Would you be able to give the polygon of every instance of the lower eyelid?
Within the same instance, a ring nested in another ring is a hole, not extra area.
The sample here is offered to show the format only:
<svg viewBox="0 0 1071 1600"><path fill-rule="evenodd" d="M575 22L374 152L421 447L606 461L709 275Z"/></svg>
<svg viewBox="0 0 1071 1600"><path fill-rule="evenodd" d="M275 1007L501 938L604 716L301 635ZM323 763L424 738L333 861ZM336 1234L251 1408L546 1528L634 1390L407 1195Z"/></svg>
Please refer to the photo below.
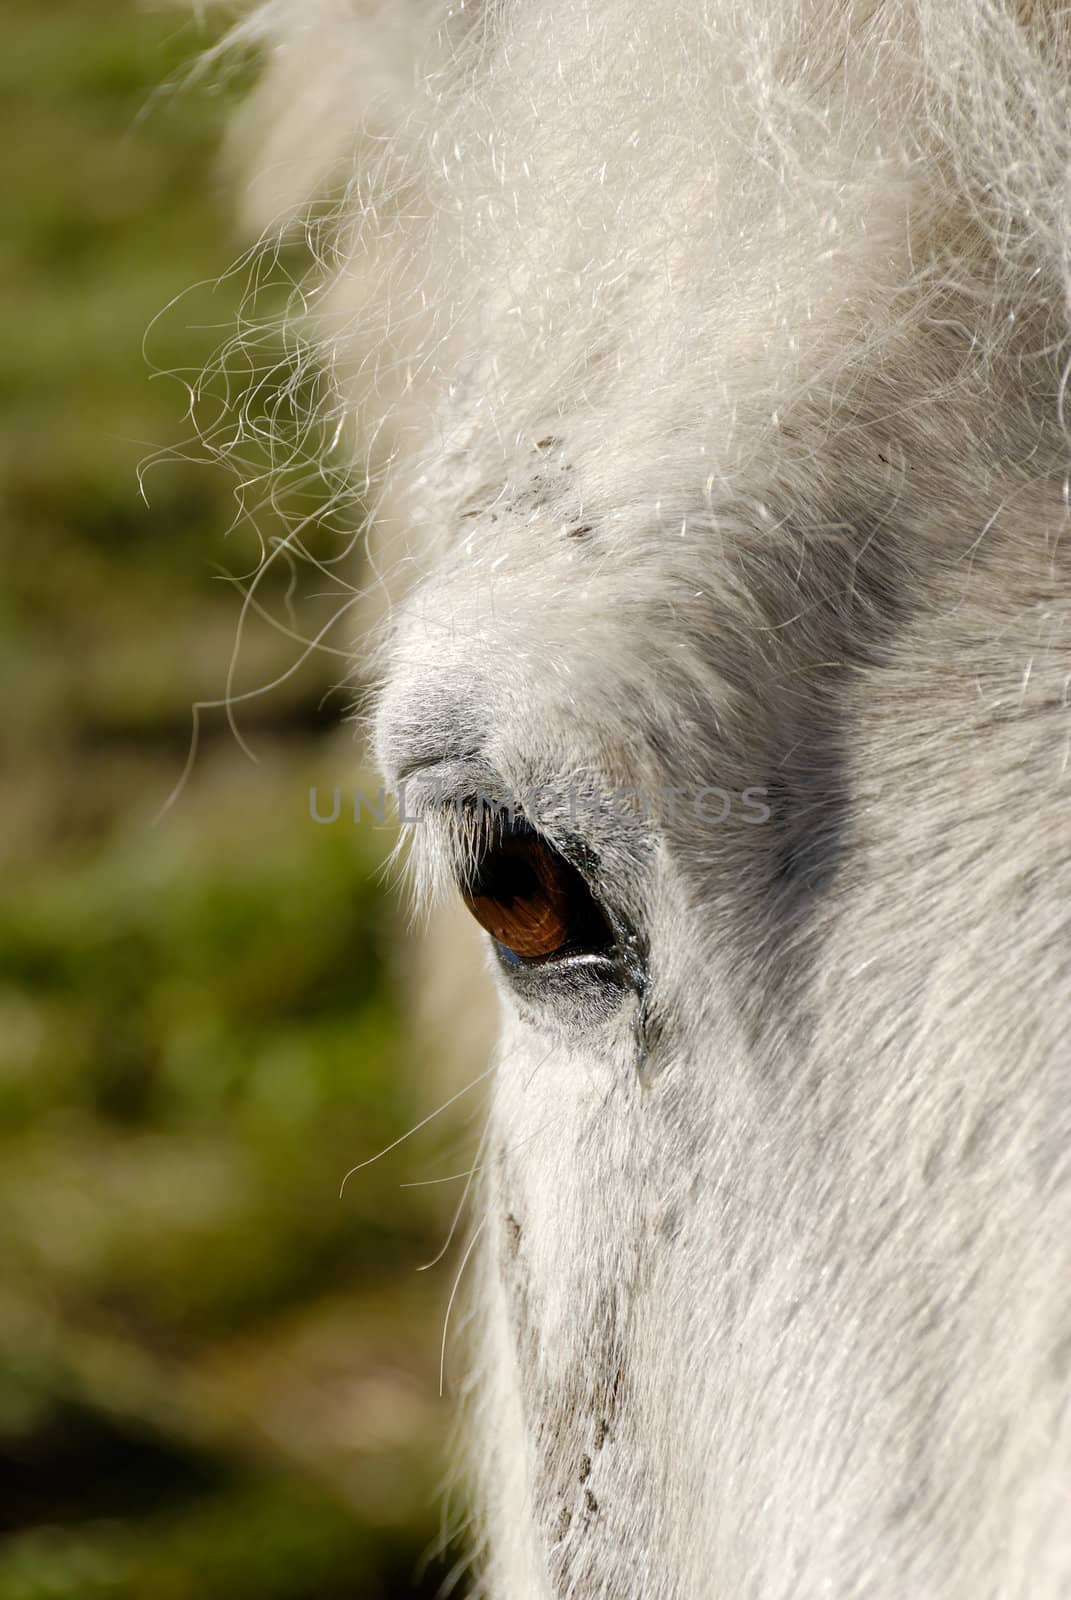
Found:
<svg viewBox="0 0 1071 1600"><path fill-rule="evenodd" d="M621 981L626 975L620 960L606 950L571 949L555 955L539 958L527 958L520 956L491 936L490 943L502 965L510 971L537 979L552 979L556 976L566 977L570 974L588 973L593 979Z"/></svg>

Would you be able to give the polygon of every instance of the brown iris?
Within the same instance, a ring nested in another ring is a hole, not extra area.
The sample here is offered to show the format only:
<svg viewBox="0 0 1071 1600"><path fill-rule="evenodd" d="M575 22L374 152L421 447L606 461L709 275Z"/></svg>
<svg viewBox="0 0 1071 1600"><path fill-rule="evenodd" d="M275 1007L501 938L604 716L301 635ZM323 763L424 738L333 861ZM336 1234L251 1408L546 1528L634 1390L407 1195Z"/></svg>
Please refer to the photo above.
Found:
<svg viewBox="0 0 1071 1600"><path fill-rule="evenodd" d="M540 835L523 823L515 822L507 826L496 824L481 852L472 876L461 888L466 905L483 928L517 961L532 963L573 952L606 950L613 942L610 927L580 874Z"/></svg>

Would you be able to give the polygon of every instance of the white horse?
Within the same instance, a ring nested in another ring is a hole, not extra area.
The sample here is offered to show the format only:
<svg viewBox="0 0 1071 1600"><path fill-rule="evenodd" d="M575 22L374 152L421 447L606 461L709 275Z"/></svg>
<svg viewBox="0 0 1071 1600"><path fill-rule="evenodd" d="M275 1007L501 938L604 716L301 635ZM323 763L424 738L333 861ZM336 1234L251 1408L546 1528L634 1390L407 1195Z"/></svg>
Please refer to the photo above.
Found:
<svg viewBox="0 0 1071 1600"><path fill-rule="evenodd" d="M331 257L302 336L316 338L369 461L386 564L400 575L377 727L383 770L423 817L413 833L426 882L456 884L487 933L503 1016L473 1245L472 1460L481 1519L479 1593L505 1600L1054 1600L1071 1595L1071 442L1064 408L1071 349L1071 22L1050 0L461 0L449 6L272 0L237 29L268 48L251 194L262 216L329 194Z"/></svg>

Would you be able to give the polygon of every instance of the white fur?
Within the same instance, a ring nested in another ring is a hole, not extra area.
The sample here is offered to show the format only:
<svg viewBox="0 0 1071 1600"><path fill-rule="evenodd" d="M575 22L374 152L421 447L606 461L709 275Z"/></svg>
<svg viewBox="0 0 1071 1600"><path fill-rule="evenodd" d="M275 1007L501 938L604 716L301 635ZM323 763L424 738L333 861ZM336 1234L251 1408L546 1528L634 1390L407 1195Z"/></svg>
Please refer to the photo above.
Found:
<svg viewBox="0 0 1071 1600"><path fill-rule="evenodd" d="M1043 0L503 0L483 7L272 0L244 28L269 49L260 106L272 129L254 191L260 216L330 192L318 334L340 406L365 442L399 592L378 722L387 775L436 759L471 763L513 794L548 783L547 836L567 845L566 789L774 785L771 824L706 826L687 810L600 841L596 884L647 941L648 988L595 1016L501 986L503 1023L480 1205L472 1385L481 1592L500 1600L998 1600L1071 1597L1071 810L1067 380L1071 229L1068 23ZM447 827L417 829L433 875L452 876L456 842Z"/></svg>

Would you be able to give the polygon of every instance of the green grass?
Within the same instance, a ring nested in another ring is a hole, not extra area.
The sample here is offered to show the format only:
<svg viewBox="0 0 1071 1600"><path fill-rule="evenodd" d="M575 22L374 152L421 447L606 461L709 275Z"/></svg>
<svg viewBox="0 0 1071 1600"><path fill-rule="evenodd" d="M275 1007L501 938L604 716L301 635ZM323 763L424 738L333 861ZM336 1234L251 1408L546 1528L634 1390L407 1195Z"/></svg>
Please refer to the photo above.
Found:
<svg viewBox="0 0 1071 1600"><path fill-rule="evenodd" d="M413 1577L436 1528L444 1414L436 1395L441 1310L451 1277L414 1273L441 1240L454 1192L399 1185L441 1171L427 1158L450 1137L433 1131L338 1189L346 1168L399 1136L428 1106L394 969L398 922L381 877L389 833L308 820L307 787L356 780L332 658L316 658L242 719L260 763L249 763L218 716L210 718L189 786L160 823L153 820L185 763L192 702L223 692L239 598L213 571L251 567L258 535L236 521L235 478L222 466L182 458L190 434L182 382L208 364L233 325L244 283L225 269L240 252L217 157L233 85L179 84L205 39L179 11L144 12L121 0L12 0L0 68L6 222L0 255L3 372L0 376L0 668L6 688L0 768L0 1207L5 1247L0 1286L0 1600L367 1600L436 1591L441 1568ZM269 628L252 629L239 667L240 689L287 671L295 647ZM163 452L142 501L138 465ZM259 515L260 537L282 531L270 510Z"/></svg>

